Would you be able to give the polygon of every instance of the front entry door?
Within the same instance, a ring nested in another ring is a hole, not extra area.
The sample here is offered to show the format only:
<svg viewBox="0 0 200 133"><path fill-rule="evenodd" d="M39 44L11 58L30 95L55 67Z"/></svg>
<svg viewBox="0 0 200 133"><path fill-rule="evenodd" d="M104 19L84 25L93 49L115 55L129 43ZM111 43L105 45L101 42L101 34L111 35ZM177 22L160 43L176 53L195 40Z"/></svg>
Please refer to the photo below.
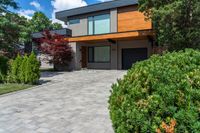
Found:
<svg viewBox="0 0 200 133"><path fill-rule="evenodd" d="M141 61L146 59L148 58L147 51L148 53L147 48L129 48L127 49L122 49L122 69L125 69L126 70L131 68L133 66L131 65L137 62L137 61Z"/></svg>
<svg viewBox="0 0 200 133"><path fill-rule="evenodd" d="M81 47L82 59L81 60L82 68L86 68L87 66L87 47L83 46Z"/></svg>

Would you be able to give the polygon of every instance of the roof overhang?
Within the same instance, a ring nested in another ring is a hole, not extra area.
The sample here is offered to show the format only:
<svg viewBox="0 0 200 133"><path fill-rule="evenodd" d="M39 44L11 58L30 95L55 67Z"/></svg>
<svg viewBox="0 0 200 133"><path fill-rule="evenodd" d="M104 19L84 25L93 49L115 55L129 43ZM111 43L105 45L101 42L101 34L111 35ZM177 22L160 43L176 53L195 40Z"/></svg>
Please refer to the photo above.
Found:
<svg viewBox="0 0 200 133"><path fill-rule="evenodd" d="M68 10L66 10L58 12L55 13L56 18L63 21L68 21L66 20L70 17L81 15L84 14L91 13L99 11L107 10L116 8L121 7L132 5L138 4L138 0L112 0L114 1L105 2L91 5L77 8L72 9Z"/></svg>
<svg viewBox="0 0 200 133"><path fill-rule="evenodd" d="M141 39L149 37L149 36L154 37L154 35L155 35L153 30L145 30L143 31L132 31L128 32L114 33L99 35L93 35L85 36L75 37L65 38L66 41L73 42L84 42L93 41L97 41L110 40L108 39L115 40L132 39Z"/></svg>
<svg viewBox="0 0 200 133"><path fill-rule="evenodd" d="M68 37L66 36L72 36L72 31L70 29L66 28L62 28L62 29L55 30L51 30L50 33L52 34L56 34L60 35ZM31 34L32 38L36 38L35 39L44 37L43 34L43 32L36 32Z"/></svg>

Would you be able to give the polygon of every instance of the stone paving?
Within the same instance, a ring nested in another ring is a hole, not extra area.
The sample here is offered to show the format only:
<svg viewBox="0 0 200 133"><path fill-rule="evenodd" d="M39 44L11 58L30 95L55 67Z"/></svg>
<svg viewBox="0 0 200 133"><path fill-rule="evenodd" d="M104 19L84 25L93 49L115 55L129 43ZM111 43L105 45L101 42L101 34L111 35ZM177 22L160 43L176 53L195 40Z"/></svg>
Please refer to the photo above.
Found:
<svg viewBox="0 0 200 133"><path fill-rule="evenodd" d="M43 83L41 86L35 87L30 89L8 94L0 96L0 133L113 133L111 122L109 118L108 104L107 103L110 92L109 92L111 84L117 80L115 79L122 77L126 73L125 71L107 70L84 70L80 71L61 73L43 73L41 79Z"/></svg>

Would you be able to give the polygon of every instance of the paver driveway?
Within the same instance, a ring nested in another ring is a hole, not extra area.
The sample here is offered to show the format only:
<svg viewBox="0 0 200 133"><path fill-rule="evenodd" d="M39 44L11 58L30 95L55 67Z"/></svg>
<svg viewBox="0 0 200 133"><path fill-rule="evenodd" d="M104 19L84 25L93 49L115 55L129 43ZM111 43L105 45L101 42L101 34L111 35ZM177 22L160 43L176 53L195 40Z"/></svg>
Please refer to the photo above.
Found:
<svg viewBox="0 0 200 133"><path fill-rule="evenodd" d="M108 105L107 103L111 84L117 80L115 79L122 77L125 73L125 71L105 70L82 70L84 71L79 71L64 73L44 73L42 79L44 81L49 81L40 86L35 88L14 93L6 95L0 96L0 132L11 133L42 133L46 132L53 133L113 133L111 123L109 118Z"/></svg>

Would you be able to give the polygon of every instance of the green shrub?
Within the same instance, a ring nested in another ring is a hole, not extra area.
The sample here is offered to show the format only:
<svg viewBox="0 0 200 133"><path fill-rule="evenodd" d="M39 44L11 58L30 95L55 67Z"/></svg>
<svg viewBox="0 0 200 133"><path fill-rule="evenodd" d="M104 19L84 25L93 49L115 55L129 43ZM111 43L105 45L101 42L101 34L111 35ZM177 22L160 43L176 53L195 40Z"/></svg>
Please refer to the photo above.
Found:
<svg viewBox="0 0 200 133"><path fill-rule="evenodd" d="M32 52L30 56L25 55L24 57L21 57L19 54L16 59L11 62L10 70L8 76L8 82L11 83L17 83L32 84L36 84L38 81L40 77L40 64L35 55L34 56L34 52L33 54Z"/></svg>
<svg viewBox="0 0 200 133"><path fill-rule="evenodd" d="M34 53L32 52L28 59L27 65L28 67L26 69L26 76L27 74L26 79L26 81L27 83L36 84L38 81L40 77L40 63L37 59Z"/></svg>
<svg viewBox="0 0 200 133"><path fill-rule="evenodd" d="M7 78L8 82L13 83L19 83L20 81L20 70L21 64L23 60L23 58L19 55L18 54L15 60L11 60L10 62L10 66L8 67L10 67L9 72Z"/></svg>
<svg viewBox="0 0 200 133"><path fill-rule="evenodd" d="M19 79L20 83L27 83L27 79L28 73L27 74L28 62L28 57L26 54L23 58L23 59L19 68L19 74L18 72L19 76Z"/></svg>
<svg viewBox="0 0 200 133"><path fill-rule="evenodd" d="M4 56L0 56L0 83L3 82L4 82L7 72L8 68L8 63L9 59L8 58Z"/></svg>
<svg viewBox="0 0 200 133"><path fill-rule="evenodd" d="M196 50L187 49L187 50L178 52L168 53L162 56L154 55L149 59L145 61L136 63L128 72L123 79L118 80L118 82L112 86L111 95L109 101L110 116L113 123L113 126L116 133L153 133L160 129L164 133L164 131L162 123L169 125L171 120L175 120L176 123L175 128L175 132L180 133L200 133L200 51Z"/></svg>

